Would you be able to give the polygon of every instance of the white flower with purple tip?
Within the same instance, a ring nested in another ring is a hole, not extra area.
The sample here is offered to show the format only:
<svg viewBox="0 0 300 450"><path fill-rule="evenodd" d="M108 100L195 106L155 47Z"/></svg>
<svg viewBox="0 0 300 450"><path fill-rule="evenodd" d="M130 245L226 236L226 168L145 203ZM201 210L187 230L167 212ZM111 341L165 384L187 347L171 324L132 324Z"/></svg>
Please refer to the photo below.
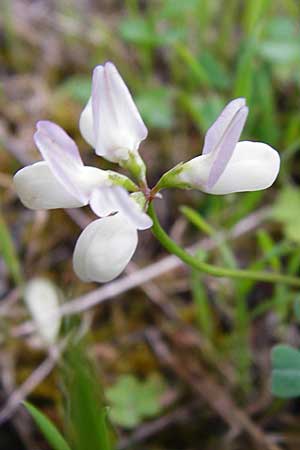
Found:
<svg viewBox="0 0 300 450"><path fill-rule="evenodd" d="M280 166L280 158L278 152L265 143L246 141L238 142L248 114L248 110L244 98L239 98L229 103L208 131L205 137L204 146L202 155L180 165L163 176L160 183L160 187L183 187L199 189L207 193L222 195L237 192L262 190L272 185L278 174Z"/></svg>
<svg viewBox="0 0 300 450"><path fill-rule="evenodd" d="M35 142L44 160L28 166L18 171L14 177L14 182L18 195L25 206L32 209L48 209L81 207L89 203L96 214L104 219L97 220L88 225L79 238L76 245L73 261L75 270L80 279L103 282L108 281L114 278L125 268L132 256L137 245L137 230L148 228L152 225L151 219L140 208L124 188L113 185L111 172L84 165L75 142L56 124L46 121L42 121L37 123L37 130L34 136Z"/></svg>
<svg viewBox="0 0 300 450"><path fill-rule="evenodd" d="M49 121L41 121L37 123L37 130L34 136L35 143L41 154L44 160L28 166L18 171L14 178L14 182L19 196L24 205L32 209L47 209L80 207L88 204L91 193L97 186L110 186L109 173L103 170L97 168L84 165L75 142L67 135L61 127Z"/></svg>
<svg viewBox="0 0 300 450"><path fill-rule="evenodd" d="M131 154L136 157L138 156L138 149L140 144L147 136L148 131L140 115L129 91L127 87L115 66L110 61L102 65L97 66L93 71L92 84L92 95L82 113L80 119L79 125L82 135L86 140L95 150L97 154L113 162L119 163L128 160Z"/></svg>

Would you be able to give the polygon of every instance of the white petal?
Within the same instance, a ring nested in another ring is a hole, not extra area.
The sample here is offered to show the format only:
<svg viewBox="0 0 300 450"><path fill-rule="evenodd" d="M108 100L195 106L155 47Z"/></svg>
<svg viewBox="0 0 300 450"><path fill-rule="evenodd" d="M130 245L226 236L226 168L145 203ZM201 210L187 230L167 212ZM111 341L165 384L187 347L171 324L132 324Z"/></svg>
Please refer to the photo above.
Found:
<svg viewBox="0 0 300 450"><path fill-rule="evenodd" d="M58 313L59 307L59 300L61 296L60 292L56 287L56 286L46 279L42 278L35 278L26 285L24 295L25 302L30 312L37 327L37 331L46 343L50 344L54 343L58 335L61 321ZM49 319L50 315L52 319Z"/></svg>
<svg viewBox="0 0 300 450"><path fill-rule="evenodd" d="M123 159L128 159L128 151L137 151L141 141L145 139L147 135L147 129L138 111L130 93L127 87L116 68L112 63L108 62L103 66L98 66L93 70L92 95L80 118L80 128L83 136L95 149L97 154L113 162L118 162Z"/></svg>
<svg viewBox="0 0 300 450"><path fill-rule="evenodd" d="M205 191L210 193L222 195L237 192L262 190L270 187L274 182L278 174L280 166L280 158L278 152L268 145L263 143L244 141L238 143L235 148L232 156L224 171L218 181L210 190Z"/></svg>
<svg viewBox="0 0 300 450"><path fill-rule="evenodd" d="M114 195L114 188L112 187L110 188L102 188L96 189L92 192L90 200L90 206L94 213L99 217L104 217L119 211L119 207L116 203L116 199Z"/></svg>
<svg viewBox="0 0 300 450"><path fill-rule="evenodd" d="M45 209L68 208L73 208L83 206L83 203L69 193L62 184L59 183L46 162L42 161L28 166L18 171L14 177L14 184L18 195L23 204L28 208L33 209Z"/></svg>
<svg viewBox="0 0 300 450"><path fill-rule="evenodd" d="M99 219L89 224L81 234L76 244L73 256L73 262L74 270L78 276L83 281L107 282L115 278L124 270L134 253L138 242L138 238L136 228L121 214L119 213L113 216L110 216Z"/></svg>
<svg viewBox="0 0 300 450"><path fill-rule="evenodd" d="M83 202L71 194L52 172L47 162L41 161L26 167L18 171L14 177L14 184L18 195L23 204L30 209L45 209L68 208L74 208L84 206L87 202ZM77 184L81 191L88 199L95 187L109 185L108 176L105 171L92 167L84 166L77 176Z"/></svg>
<svg viewBox="0 0 300 450"><path fill-rule="evenodd" d="M99 169L95 167L89 166L84 166L82 171L78 175L77 182L80 189L89 200L94 189L101 187L106 187L111 186L112 182L109 177L109 171Z"/></svg>
<svg viewBox="0 0 300 450"><path fill-rule="evenodd" d="M127 219L130 222L138 229L143 230L152 227L152 220L130 196L126 190L119 186L113 186L108 188L99 188L94 190L91 196L90 203L91 208L99 217L103 217L114 212L121 212Z"/></svg>
<svg viewBox="0 0 300 450"><path fill-rule="evenodd" d="M90 98L88 102L80 115L79 126L80 131L84 139L94 148L96 147L96 142L93 125L92 99Z"/></svg>

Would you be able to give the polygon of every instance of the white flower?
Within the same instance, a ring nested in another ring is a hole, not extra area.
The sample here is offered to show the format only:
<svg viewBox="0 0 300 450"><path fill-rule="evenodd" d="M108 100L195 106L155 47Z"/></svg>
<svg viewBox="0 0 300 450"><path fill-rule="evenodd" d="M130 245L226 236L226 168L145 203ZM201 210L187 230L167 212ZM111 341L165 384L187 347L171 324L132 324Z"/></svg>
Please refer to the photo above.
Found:
<svg viewBox="0 0 300 450"><path fill-rule="evenodd" d="M231 101L225 108L206 134L204 143L203 154L183 164L165 176L166 184L173 185L180 184L186 187L196 188L208 193L222 195L237 192L262 190L272 185L278 174L280 166L280 158L278 152L268 145L263 143L246 141L238 142L248 114L248 109L243 98Z"/></svg>
<svg viewBox="0 0 300 450"><path fill-rule="evenodd" d="M219 195L223 195L237 192L262 190L271 186L274 182L278 174L280 166L280 158L278 153L273 148L266 144L258 142L243 141L237 143L235 147L232 155L228 163L215 184L209 185L208 183L212 165L209 155L204 155L197 157L186 163L185 168L181 175L181 179L189 183L191 187L198 188L207 193Z"/></svg>
<svg viewBox="0 0 300 450"><path fill-rule="evenodd" d="M14 177L14 183L18 194L23 204L27 207L33 209L46 209L79 207L88 204L91 193L97 187L110 185L108 172L94 167L84 166L77 147L75 143L60 126L48 121L41 121L37 123L37 130L34 136L35 142L44 160L28 166L18 171Z"/></svg>
<svg viewBox="0 0 300 450"><path fill-rule="evenodd" d="M60 299L62 295L55 285L48 280L43 278L34 278L26 285L24 293L24 300L29 310L36 325L38 333L46 344L50 345L55 342L59 332L61 320L59 314L58 314ZM51 315L51 320L48 319Z"/></svg>
<svg viewBox="0 0 300 450"><path fill-rule="evenodd" d="M95 150L97 154L113 162L119 162L128 160L131 154L137 156L139 145L147 136L147 129L140 115L129 91L127 87L116 68L110 61L105 64L97 66L94 70L92 81L92 95L82 113L80 119L79 125L82 135L86 140Z"/></svg>
<svg viewBox="0 0 300 450"><path fill-rule="evenodd" d="M45 121L37 123L37 131L34 137L36 144L45 160L19 170L14 177L14 183L18 194L24 205L32 209L45 209L78 207L90 204L93 210L98 216L104 218L92 222L82 233L77 242L74 257L74 269L81 279L101 282L113 279L125 268L134 253L137 243L137 230L151 227L153 221L142 210L123 187L111 185L117 174L110 176L111 172L102 170L92 167L84 166L75 143L57 124Z"/></svg>

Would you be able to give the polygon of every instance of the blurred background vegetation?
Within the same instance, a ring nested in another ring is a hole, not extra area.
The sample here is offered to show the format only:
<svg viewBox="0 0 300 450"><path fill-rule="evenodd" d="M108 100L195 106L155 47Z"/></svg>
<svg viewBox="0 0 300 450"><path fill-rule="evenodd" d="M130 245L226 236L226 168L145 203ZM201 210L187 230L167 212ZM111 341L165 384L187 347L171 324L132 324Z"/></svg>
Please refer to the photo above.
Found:
<svg viewBox="0 0 300 450"><path fill-rule="evenodd" d="M298 0L226 0L114 0L0 0L0 245L2 256L0 263L1 403L6 408L8 397L41 365L50 361L49 370L24 391L31 392L30 400L62 427L59 414L61 395L55 363L36 335L23 332L22 324L30 319L18 287L23 280L43 275L60 288L67 303L90 292L101 304L76 317L80 333L87 335L89 355L97 362L119 448L156 450L269 449L298 449L300 444L299 402L273 399L270 392L270 350L277 341L299 346L300 296L296 291L286 286L214 278L194 272L181 266L140 282L134 289L122 289L111 299L94 284L82 284L72 272L72 251L80 230L92 217L89 210L38 212L26 210L17 199L12 184L12 175L24 165L39 158L32 139L36 121L45 118L59 123L77 141L86 163L104 168L113 167L93 154L78 133L78 117L90 93L91 72L94 66L109 60L114 62L129 86L149 130L149 136L140 149L147 163L150 185L154 184L163 172L180 162L200 154L205 131L228 101L239 96L245 96L251 112L242 138L266 142L278 150L282 158L281 173L276 185L267 191L220 197L185 191L167 191L157 205L163 225L178 242L189 246L205 238L199 257L227 266L267 269L298 275L300 264L300 157L300 6ZM20 410L0 428L0 450L47 448L26 413ZM166 256L149 232L141 233L138 252L124 277L129 277ZM216 246L216 232L231 233L231 241Z"/></svg>

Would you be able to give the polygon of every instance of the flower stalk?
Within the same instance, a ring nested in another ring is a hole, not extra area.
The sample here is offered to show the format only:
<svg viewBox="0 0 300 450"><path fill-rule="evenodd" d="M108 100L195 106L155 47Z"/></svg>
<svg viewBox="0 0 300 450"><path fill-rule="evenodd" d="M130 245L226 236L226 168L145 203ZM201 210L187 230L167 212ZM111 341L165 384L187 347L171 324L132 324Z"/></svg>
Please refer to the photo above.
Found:
<svg viewBox="0 0 300 450"><path fill-rule="evenodd" d="M129 152L129 156L128 159L122 160L119 162L120 166L127 170L142 187L147 186L146 175L146 166L143 160L139 154L138 153L134 154L133 152Z"/></svg>
<svg viewBox="0 0 300 450"><path fill-rule="evenodd" d="M197 270L216 277L225 277L237 279L244 279L272 283L279 283L297 287L300 287L300 278L292 276L277 273L262 271L255 271L239 269L233 269L225 268L206 263L198 259L178 245L175 241L171 239L161 226L153 205L153 203L151 203L148 210L149 215L153 221L153 225L151 229L152 233L165 249L170 253L175 255L183 261L184 263Z"/></svg>

